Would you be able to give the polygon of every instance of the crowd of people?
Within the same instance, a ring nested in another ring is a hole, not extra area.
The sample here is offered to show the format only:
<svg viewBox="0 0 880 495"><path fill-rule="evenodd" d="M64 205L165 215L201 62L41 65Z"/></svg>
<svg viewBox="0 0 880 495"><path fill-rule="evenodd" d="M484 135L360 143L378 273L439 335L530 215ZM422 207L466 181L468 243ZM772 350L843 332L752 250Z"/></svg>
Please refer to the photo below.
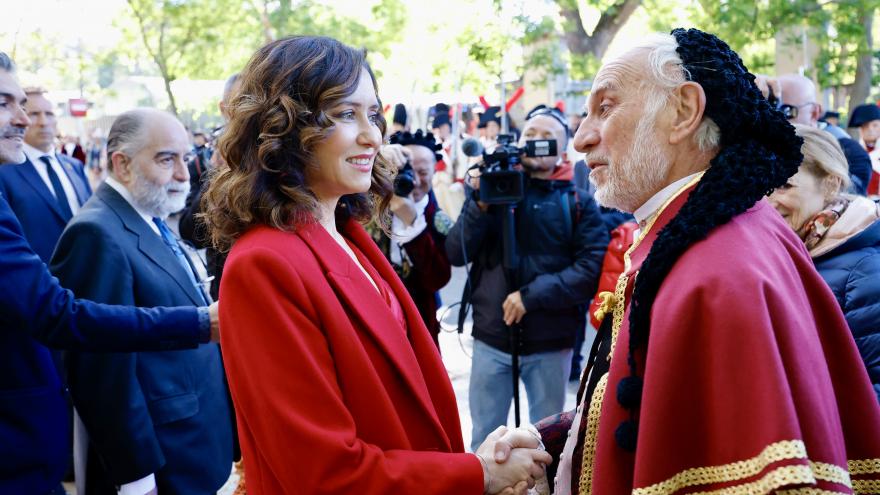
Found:
<svg viewBox="0 0 880 495"><path fill-rule="evenodd" d="M602 64L581 114L539 105L506 138L501 107L489 107L468 126L449 105L437 104L428 129L412 129L405 106L397 105L390 128L366 54L328 37L294 36L267 43L226 83L219 107L225 124L217 134L188 131L172 113L140 107L117 116L97 157L107 177L90 184L87 161L62 152L53 105L43 90L19 87L12 59L0 52L0 340L0 494L62 494L65 475L81 494L217 493L241 459L239 493L511 494L880 493L880 151L880 106L859 105L849 119L862 140L851 139L816 102L816 86L801 75L753 76L724 41L694 28L648 37ZM449 283L453 267L467 267L458 325L472 312L473 355L468 390L473 442L465 446L455 395L440 354L439 291ZM528 397L528 427L506 426L521 381ZM563 411L568 382L579 382L575 410ZM595 336L585 364L579 359L587 336ZM205 265L192 247L207 250Z"/></svg>

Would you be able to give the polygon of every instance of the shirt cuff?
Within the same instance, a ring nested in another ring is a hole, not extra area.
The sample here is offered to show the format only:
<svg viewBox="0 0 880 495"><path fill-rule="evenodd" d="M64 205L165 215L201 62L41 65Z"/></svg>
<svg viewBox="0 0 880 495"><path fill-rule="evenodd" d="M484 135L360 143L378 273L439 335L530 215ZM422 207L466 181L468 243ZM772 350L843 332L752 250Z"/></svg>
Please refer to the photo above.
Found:
<svg viewBox="0 0 880 495"><path fill-rule="evenodd" d="M155 474L149 474L148 476L132 482L121 485L117 495L143 495L156 488Z"/></svg>
<svg viewBox="0 0 880 495"><path fill-rule="evenodd" d="M403 221L396 217L392 217L392 239L402 245L412 241L426 229L427 225L426 219L424 214L422 211L416 218L412 225L408 226L404 225Z"/></svg>
<svg viewBox="0 0 880 495"><path fill-rule="evenodd" d="M203 343L211 342L211 326L210 313L208 307L198 307L198 323L199 341Z"/></svg>

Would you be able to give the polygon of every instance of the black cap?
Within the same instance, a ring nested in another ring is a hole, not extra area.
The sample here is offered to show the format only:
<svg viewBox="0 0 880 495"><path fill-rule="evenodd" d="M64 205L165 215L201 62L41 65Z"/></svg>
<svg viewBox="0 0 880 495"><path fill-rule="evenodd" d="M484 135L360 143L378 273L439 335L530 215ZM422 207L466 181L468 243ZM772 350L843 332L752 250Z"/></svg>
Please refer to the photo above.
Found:
<svg viewBox="0 0 880 495"><path fill-rule="evenodd" d="M849 120L848 127L860 127L865 124L874 120L880 120L880 108L878 105L871 103L862 104L855 107Z"/></svg>
<svg viewBox="0 0 880 495"><path fill-rule="evenodd" d="M500 114L501 108L498 106L493 106L488 108L487 108L483 114L481 114L479 123L477 128L485 128L490 121L495 121L500 127L501 123L501 119Z"/></svg>
<svg viewBox="0 0 880 495"><path fill-rule="evenodd" d="M389 139L390 144L396 144L404 146L411 145L417 145L427 148L433 152L437 161L443 160L439 152L442 148L441 144L437 143L432 133L423 131L419 128L414 134L406 131L399 131L391 135Z"/></svg>
<svg viewBox="0 0 880 495"><path fill-rule="evenodd" d="M402 104L399 103L395 105L393 117L393 123L403 125L401 126L406 126L407 122L407 114L406 107Z"/></svg>
<svg viewBox="0 0 880 495"><path fill-rule="evenodd" d="M432 128L436 129L445 124L451 126L451 121L449 116L450 108L449 106L443 103L439 103L434 106L434 117L432 123Z"/></svg>

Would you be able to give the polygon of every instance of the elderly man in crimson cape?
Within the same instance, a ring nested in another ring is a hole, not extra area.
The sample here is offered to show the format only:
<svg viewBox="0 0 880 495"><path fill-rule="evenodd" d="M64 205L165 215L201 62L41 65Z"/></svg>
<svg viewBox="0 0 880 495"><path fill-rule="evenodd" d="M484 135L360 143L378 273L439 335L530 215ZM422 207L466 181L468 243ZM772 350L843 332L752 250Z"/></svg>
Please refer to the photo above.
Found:
<svg viewBox="0 0 880 495"><path fill-rule="evenodd" d="M583 375L577 410L545 420L538 425L547 448L556 457L555 494L822 493L880 493L880 408L841 311L798 238L763 197L795 173L802 159L801 142L791 125L762 98L737 54L716 37L696 30L676 29L669 35L659 35L605 64L596 76L587 105L588 114L575 136L575 147L586 154L599 203L633 213L641 227L614 292L603 294L603 321L589 368Z"/></svg>

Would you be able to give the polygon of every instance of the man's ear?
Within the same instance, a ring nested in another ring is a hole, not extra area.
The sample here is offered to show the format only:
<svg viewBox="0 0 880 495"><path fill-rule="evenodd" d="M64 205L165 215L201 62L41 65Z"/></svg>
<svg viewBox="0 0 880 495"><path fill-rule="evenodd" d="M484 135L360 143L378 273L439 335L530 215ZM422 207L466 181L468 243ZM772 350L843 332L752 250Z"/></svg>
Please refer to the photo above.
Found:
<svg viewBox="0 0 880 495"><path fill-rule="evenodd" d="M127 155L119 151L114 151L110 157L110 171L117 180L124 184L128 184L131 180L132 175L131 166L131 162Z"/></svg>
<svg viewBox="0 0 880 495"><path fill-rule="evenodd" d="M669 137L669 144L676 145L692 138L702 122L706 106L706 97L703 89L698 83L687 81L678 86L673 92L670 103L674 106L675 113L673 118L671 131Z"/></svg>
<svg viewBox="0 0 880 495"><path fill-rule="evenodd" d="M817 121L824 115L824 110L821 103L816 103L810 106L812 107L811 121L815 127Z"/></svg>

